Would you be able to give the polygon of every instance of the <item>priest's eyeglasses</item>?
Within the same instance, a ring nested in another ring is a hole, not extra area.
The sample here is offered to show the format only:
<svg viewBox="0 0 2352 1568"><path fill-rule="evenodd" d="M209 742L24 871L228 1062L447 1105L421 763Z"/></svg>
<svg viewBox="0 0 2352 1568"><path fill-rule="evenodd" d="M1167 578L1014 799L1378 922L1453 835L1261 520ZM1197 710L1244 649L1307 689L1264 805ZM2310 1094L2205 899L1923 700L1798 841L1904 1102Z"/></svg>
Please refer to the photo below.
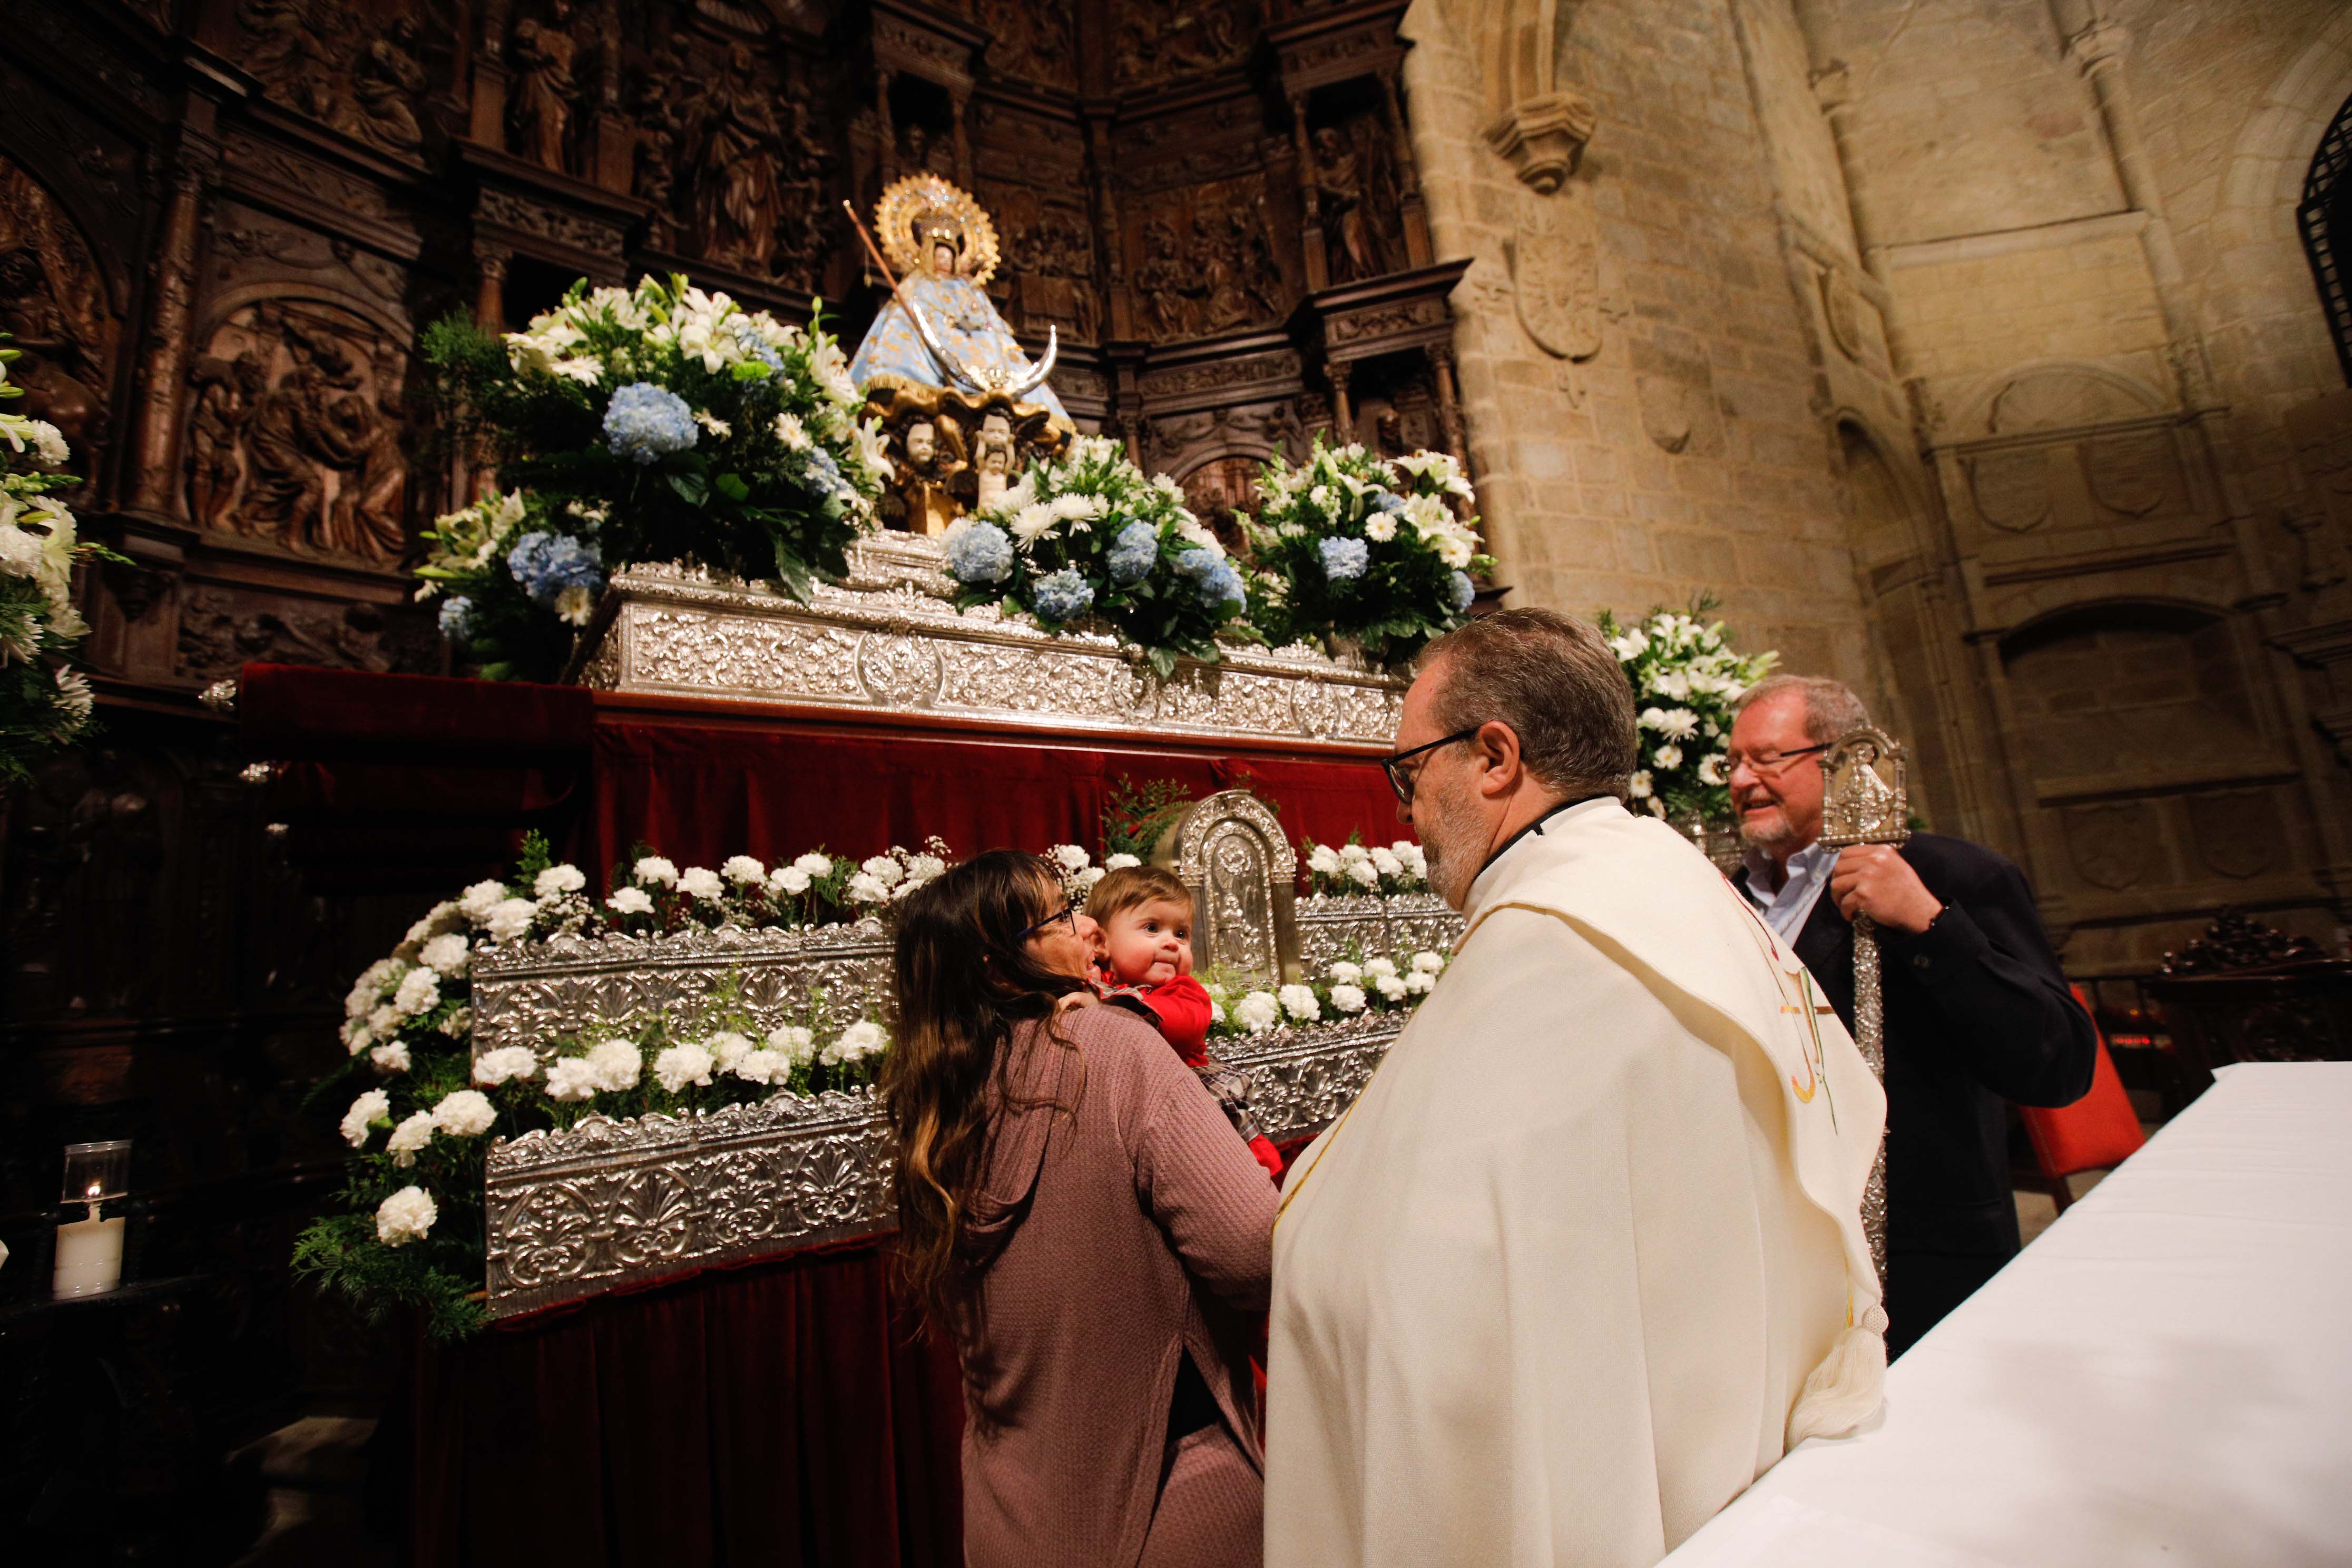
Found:
<svg viewBox="0 0 2352 1568"><path fill-rule="evenodd" d="M1381 764L1399 801L1409 808L1412 802L1420 767L1407 769L1403 764L1412 758L1475 736L1485 727L1483 721L1438 740L1382 759Z"/></svg>
<svg viewBox="0 0 2352 1568"><path fill-rule="evenodd" d="M1075 939L1077 934L1076 917L1079 905L1074 899L1054 914L1020 932L1018 940L1024 942L1032 938L1045 933L1058 923L1066 923L1071 937Z"/></svg>
<svg viewBox="0 0 2352 1568"><path fill-rule="evenodd" d="M1760 777L1779 773L1801 757L1825 752L1830 749L1829 742L1779 752L1767 752L1751 754L1734 751L1727 754L1726 777L1744 765Z"/></svg>

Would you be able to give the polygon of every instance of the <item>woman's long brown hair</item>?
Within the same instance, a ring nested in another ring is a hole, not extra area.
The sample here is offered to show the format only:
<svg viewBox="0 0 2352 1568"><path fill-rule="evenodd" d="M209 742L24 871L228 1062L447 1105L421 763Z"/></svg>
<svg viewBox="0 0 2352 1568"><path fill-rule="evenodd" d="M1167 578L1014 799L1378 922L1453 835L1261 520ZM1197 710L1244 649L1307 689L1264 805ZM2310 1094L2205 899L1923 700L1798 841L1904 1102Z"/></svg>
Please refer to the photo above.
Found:
<svg viewBox="0 0 2352 1568"><path fill-rule="evenodd" d="M999 849L951 868L900 904L893 965L898 1031L880 1072L881 1094L898 1150L892 1181L899 1221L899 1266L907 1284L936 1324L949 1325L969 1282L959 1243L985 1173L992 1120L991 1083L1003 1084L1015 1025L1053 1017L1055 1000L1082 982L1040 966L1020 934L1047 918L1060 902L1057 880L1042 857Z"/></svg>

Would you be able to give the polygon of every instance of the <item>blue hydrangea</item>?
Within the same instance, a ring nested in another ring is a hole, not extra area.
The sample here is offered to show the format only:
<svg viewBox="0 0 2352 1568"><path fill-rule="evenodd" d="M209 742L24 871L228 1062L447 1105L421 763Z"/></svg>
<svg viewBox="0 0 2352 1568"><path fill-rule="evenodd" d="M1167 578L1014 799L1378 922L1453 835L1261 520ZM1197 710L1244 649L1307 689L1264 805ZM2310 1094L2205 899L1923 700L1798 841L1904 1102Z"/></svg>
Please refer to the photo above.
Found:
<svg viewBox="0 0 2352 1568"><path fill-rule="evenodd" d="M1055 622L1066 622L1085 613L1094 601L1094 591L1075 568L1066 567L1036 581L1034 595L1034 607L1039 617Z"/></svg>
<svg viewBox="0 0 2352 1568"><path fill-rule="evenodd" d="M783 361L780 353L761 337L756 328L741 318L733 318L730 324L739 350L748 359L756 361L767 366L771 372L781 372L783 368Z"/></svg>
<svg viewBox="0 0 2352 1568"><path fill-rule="evenodd" d="M812 494L822 499L851 489L832 453L812 443L791 455L798 458L800 466L796 482Z"/></svg>
<svg viewBox="0 0 2352 1568"><path fill-rule="evenodd" d="M544 607L551 605L564 588L584 586L592 595L601 592L605 581L597 547L569 535L537 531L521 536L507 556L509 571L533 602Z"/></svg>
<svg viewBox="0 0 2352 1568"><path fill-rule="evenodd" d="M1229 562L1219 561L1212 571L1200 579L1198 592L1202 604L1213 612L1243 605L1246 603L1246 586L1242 575Z"/></svg>
<svg viewBox="0 0 2352 1568"><path fill-rule="evenodd" d="M1402 513L1405 509L1406 503L1404 498L1391 490L1381 489L1371 492L1369 498L1370 510L1374 512L1391 514Z"/></svg>
<svg viewBox="0 0 2352 1568"><path fill-rule="evenodd" d="M1369 563L1369 543L1361 539L1343 536L1322 539L1318 547L1321 563L1328 580L1336 582L1361 577L1366 572Z"/></svg>
<svg viewBox="0 0 2352 1568"><path fill-rule="evenodd" d="M1180 554L1175 563L1176 570L1183 576L1196 580L1207 579L1218 567L1225 564L1224 558L1216 552L1202 548L1193 548Z"/></svg>
<svg viewBox="0 0 2352 1568"><path fill-rule="evenodd" d="M439 630L445 638L454 643L463 643L470 638L473 626L471 599L467 596L457 595L443 602L439 614Z"/></svg>
<svg viewBox="0 0 2352 1568"><path fill-rule="evenodd" d="M1457 614L1466 612L1475 597L1475 586L1466 574L1457 570L1450 574L1449 593L1453 609Z"/></svg>
<svg viewBox="0 0 2352 1568"><path fill-rule="evenodd" d="M695 447L699 437L691 408L683 399L661 386L641 382L622 386L613 395L604 420L605 437L615 455L644 464L652 464L664 456Z"/></svg>
<svg viewBox="0 0 2352 1568"><path fill-rule="evenodd" d="M1013 555L1009 537L1002 527L989 522L975 522L961 531L948 545L947 559L950 574L961 584L1002 582L1011 570Z"/></svg>
<svg viewBox="0 0 2352 1568"><path fill-rule="evenodd" d="M1120 531L1108 554L1108 572L1113 582L1124 585L1139 582L1149 575L1159 556L1158 530L1152 523L1138 521L1128 523Z"/></svg>

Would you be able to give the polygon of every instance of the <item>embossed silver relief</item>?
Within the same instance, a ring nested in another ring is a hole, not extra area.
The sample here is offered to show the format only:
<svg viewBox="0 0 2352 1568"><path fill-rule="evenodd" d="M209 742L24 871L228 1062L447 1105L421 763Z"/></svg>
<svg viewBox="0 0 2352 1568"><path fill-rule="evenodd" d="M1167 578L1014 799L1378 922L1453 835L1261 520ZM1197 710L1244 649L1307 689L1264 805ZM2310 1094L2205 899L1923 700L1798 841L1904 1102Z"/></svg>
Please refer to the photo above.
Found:
<svg viewBox="0 0 2352 1568"><path fill-rule="evenodd" d="M1185 661L1165 684L1114 637L1085 633L1055 634L987 608L958 613L936 540L866 540L853 548L847 583L816 585L809 604L682 567L640 564L617 573L575 658L571 679L603 689L789 701L876 711L940 711L962 716L1224 737L1278 735L1385 744L1398 721L1404 683L1353 659L1335 659L1304 646L1272 651L1236 644L1215 667Z"/></svg>

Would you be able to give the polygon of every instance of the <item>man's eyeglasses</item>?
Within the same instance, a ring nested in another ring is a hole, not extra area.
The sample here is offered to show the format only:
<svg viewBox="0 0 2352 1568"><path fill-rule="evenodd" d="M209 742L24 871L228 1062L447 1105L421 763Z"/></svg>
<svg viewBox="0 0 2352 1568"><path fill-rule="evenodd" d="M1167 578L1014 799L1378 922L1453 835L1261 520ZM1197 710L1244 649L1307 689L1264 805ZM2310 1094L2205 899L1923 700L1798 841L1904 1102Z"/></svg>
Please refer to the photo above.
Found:
<svg viewBox="0 0 2352 1568"><path fill-rule="evenodd" d="M1079 905L1074 899L1054 914L1020 932L1018 940L1024 942L1045 932L1057 923L1066 923L1070 936L1074 939L1077 936L1076 917Z"/></svg>
<svg viewBox="0 0 2352 1568"><path fill-rule="evenodd" d="M1411 759L1450 744L1475 736L1484 726L1483 721L1438 740L1382 759L1381 763L1393 791L1402 804L1408 807L1412 805L1420 768L1406 769L1402 764Z"/></svg>
<svg viewBox="0 0 2352 1568"><path fill-rule="evenodd" d="M1727 753L1726 776L1744 765L1759 776L1768 775L1781 771L1800 758L1828 751L1829 742L1785 751L1759 752L1752 755L1734 751Z"/></svg>

